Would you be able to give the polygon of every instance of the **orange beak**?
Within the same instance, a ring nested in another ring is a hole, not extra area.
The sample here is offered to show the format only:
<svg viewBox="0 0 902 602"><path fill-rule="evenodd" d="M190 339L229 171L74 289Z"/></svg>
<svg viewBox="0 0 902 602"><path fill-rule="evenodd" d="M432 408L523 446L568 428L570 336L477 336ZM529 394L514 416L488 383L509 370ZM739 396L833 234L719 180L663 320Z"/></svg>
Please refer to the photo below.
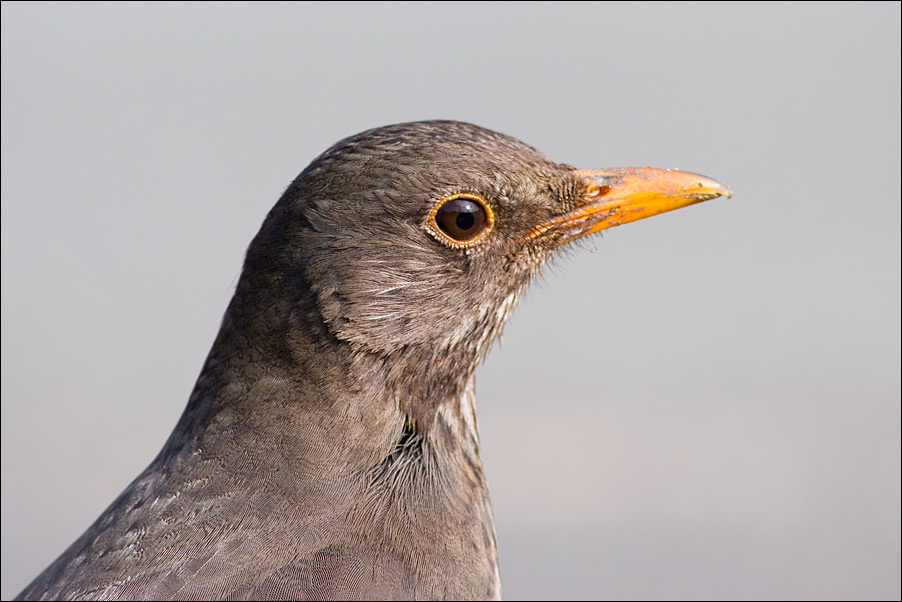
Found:
<svg viewBox="0 0 902 602"><path fill-rule="evenodd" d="M707 177L692 173L675 170L651 168L613 168L600 170L577 170L572 173L584 181L587 189L582 204L568 212L557 216L535 227L528 236L527 240L555 232L563 233L565 242L605 229L677 209L721 196L731 197L732 193L729 188Z"/></svg>

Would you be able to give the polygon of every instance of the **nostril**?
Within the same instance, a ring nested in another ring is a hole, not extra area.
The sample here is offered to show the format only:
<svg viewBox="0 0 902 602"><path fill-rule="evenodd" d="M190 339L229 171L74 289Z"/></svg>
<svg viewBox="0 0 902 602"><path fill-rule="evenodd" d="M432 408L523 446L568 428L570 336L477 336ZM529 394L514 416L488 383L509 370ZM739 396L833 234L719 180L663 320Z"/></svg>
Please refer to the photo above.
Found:
<svg viewBox="0 0 902 602"><path fill-rule="evenodd" d="M600 186L593 185L589 187L587 192L586 197L590 199L594 199L599 198L607 194L611 189L611 187L606 185Z"/></svg>

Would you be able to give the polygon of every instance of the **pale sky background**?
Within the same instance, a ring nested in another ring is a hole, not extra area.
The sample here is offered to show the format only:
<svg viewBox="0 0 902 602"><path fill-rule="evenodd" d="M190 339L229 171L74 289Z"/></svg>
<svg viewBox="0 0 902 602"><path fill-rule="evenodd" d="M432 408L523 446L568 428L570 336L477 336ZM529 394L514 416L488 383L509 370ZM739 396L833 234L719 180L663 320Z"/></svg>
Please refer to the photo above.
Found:
<svg viewBox="0 0 902 602"><path fill-rule="evenodd" d="M518 137L558 160L584 168L640 165L694 170L731 185L736 195L612 230L555 264L525 297L478 377L480 431L496 516L504 591L506 598L751 599L900 599L900 3L554 4L34 4L2 3L2 599L11 598L67 547L156 455L181 413L231 295L247 245L281 192L309 161L336 140L376 125L431 118L467 120Z"/></svg>

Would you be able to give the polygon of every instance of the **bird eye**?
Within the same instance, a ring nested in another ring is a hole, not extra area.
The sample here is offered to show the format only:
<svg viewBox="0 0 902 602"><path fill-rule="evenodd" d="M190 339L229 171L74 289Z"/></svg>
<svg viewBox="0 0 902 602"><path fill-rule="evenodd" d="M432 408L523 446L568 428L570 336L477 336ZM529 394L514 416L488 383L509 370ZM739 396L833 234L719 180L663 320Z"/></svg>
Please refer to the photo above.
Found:
<svg viewBox="0 0 902 602"><path fill-rule="evenodd" d="M434 225L445 240L453 246L469 246L487 235L493 224L494 218L491 210L483 200L476 195L466 194L458 194L447 198L434 209L430 218Z"/></svg>

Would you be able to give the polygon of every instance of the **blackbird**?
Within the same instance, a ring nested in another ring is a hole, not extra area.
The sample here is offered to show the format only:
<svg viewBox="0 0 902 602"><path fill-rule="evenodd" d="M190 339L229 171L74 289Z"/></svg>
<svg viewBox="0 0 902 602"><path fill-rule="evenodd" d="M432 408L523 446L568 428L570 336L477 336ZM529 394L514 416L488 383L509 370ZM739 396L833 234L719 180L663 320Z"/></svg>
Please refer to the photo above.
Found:
<svg viewBox="0 0 902 602"><path fill-rule="evenodd" d="M463 122L429 121L379 127L340 141L314 160L287 188L250 245L236 291L183 414L158 456L66 551L19 594L17 599L172 600L258 599L492 599L501 597L493 516L481 463L475 413L474 374L531 279L557 250L570 241L607 228L731 193L709 178L680 171L644 168L580 170L555 162L516 139Z"/></svg>

